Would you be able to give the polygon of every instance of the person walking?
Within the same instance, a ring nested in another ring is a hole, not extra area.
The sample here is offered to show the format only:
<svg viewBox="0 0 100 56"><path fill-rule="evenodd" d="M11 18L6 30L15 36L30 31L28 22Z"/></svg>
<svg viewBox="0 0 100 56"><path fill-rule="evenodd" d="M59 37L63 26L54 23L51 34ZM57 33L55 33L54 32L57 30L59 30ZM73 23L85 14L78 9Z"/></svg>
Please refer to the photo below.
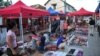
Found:
<svg viewBox="0 0 100 56"><path fill-rule="evenodd" d="M93 32L95 24L95 20L92 18L90 18L90 21L89 21L91 33L90 35L93 36Z"/></svg>
<svg viewBox="0 0 100 56"><path fill-rule="evenodd" d="M2 51L0 47L0 56L4 55L3 54L3 49Z"/></svg>
<svg viewBox="0 0 100 56"><path fill-rule="evenodd" d="M68 28L68 26L67 21L64 21L63 26L64 33L67 34Z"/></svg>
<svg viewBox="0 0 100 56"><path fill-rule="evenodd" d="M12 21L11 21L9 25L9 29L6 36L7 49L7 55L10 56L17 56L17 50L16 52L17 46L17 44L15 32L15 31L19 30L17 29L17 25L16 22Z"/></svg>

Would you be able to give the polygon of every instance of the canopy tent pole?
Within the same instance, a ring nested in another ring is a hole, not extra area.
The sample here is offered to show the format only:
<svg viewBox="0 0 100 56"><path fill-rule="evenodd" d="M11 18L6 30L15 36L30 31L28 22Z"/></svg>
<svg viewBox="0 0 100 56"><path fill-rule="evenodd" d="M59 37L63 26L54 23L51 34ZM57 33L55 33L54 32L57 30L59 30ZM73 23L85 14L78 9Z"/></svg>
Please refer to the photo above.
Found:
<svg viewBox="0 0 100 56"><path fill-rule="evenodd" d="M100 0L99 1L99 20L100 18Z"/></svg>
<svg viewBox="0 0 100 56"><path fill-rule="evenodd" d="M100 18L100 7L99 9L99 20Z"/></svg>
<svg viewBox="0 0 100 56"><path fill-rule="evenodd" d="M22 38L23 44L24 42L23 31L22 19L22 13L20 13L19 21L20 31L20 37ZM24 48L23 47L23 49L24 49Z"/></svg>
<svg viewBox="0 0 100 56"><path fill-rule="evenodd" d="M75 23L76 19L75 18L77 17L73 16L73 21L76 25L76 21Z"/></svg>
<svg viewBox="0 0 100 56"><path fill-rule="evenodd" d="M49 16L49 30L48 30L51 34L51 16Z"/></svg>

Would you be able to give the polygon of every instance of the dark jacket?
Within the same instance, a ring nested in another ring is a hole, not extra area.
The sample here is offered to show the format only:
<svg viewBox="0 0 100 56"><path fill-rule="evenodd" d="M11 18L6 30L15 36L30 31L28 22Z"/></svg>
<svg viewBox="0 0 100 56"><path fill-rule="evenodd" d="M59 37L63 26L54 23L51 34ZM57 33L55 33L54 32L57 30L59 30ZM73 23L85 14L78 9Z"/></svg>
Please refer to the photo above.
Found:
<svg viewBox="0 0 100 56"><path fill-rule="evenodd" d="M46 38L44 36L40 38L40 42L41 40L40 45L41 46L45 46L45 42Z"/></svg>
<svg viewBox="0 0 100 56"><path fill-rule="evenodd" d="M91 25L95 25L95 20L90 20L89 24Z"/></svg>
<svg viewBox="0 0 100 56"><path fill-rule="evenodd" d="M4 55L3 54L3 51L1 49L0 51L0 56Z"/></svg>

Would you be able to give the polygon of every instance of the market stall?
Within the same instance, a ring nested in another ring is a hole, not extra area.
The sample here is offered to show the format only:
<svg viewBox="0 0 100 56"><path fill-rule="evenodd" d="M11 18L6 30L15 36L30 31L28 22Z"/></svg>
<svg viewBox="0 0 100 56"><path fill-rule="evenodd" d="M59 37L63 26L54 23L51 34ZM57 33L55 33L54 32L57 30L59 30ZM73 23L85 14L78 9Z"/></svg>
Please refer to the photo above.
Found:
<svg viewBox="0 0 100 56"><path fill-rule="evenodd" d="M23 26L22 19L24 20L24 18L30 18L34 17L41 16L49 15L49 12L43 10L32 8L26 5L20 0L18 2L10 6L3 9L0 9L0 16L4 17L3 18L3 19L9 17L11 17L11 19L17 18L18 19L19 17L19 22L20 34L22 39L21 39L24 44L24 39L23 32L24 34L23 30ZM0 30L0 32L3 31L1 32L7 31L5 29L3 30ZM3 32L2 34L5 36L6 36ZM24 48L23 49L24 51Z"/></svg>
<svg viewBox="0 0 100 56"><path fill-rule="evenodd" d="M68 40L65 47L66 56L75 56L80 55L78 56L83 56L84 51L83 50L82 48L85 47L89 46L88 45L88 31L89 33L88 29L88 25L86 24L81 25L83 26L75 24L75 26L73 27L75 30L69 33L68 34L67 39L68 37ZM71 29L71 27L68 28Z"/></svg>
<svg viewBox="0 0 100 56"><path fill-rule="evenodd" d="M75 35L75 36L70 44L70 45L83 46L87 46L88 44L88 28L76 28Z"/></svg>
<svg viewBox="0 0 100 56"><path fill-rule="evenodd" d="M93 14L93 12L88 11L83 8L81 8L81 9L75 12L69 13L66 15L71 16L92 16Z"/></svg>
<svg viewBox="0 0 100 56"><path fill-rule="evenodd" d="M15 19L15 17L19 18L20 31L22 32L20 32L22 36L21 35L23 41L23 29L22 25L23 27L22 23L22 19L25 18L29 18L35 16L41 16L48 15L50 14L46 11L38 9L32 8L26 5L22 2L19 0L18 2L13 5L10 6L0 10L0 14L3 18L8 17L14 17Z"/></svg>
<svg viewBox="0 0 100 56"><path fill-rule="evenodd" d="M86 25L80 26L81 25L76 25L74 33L72 37L71 37L68 45L75 46L88 46L88 33L89 35L88 25L84 24Z"/></svg>

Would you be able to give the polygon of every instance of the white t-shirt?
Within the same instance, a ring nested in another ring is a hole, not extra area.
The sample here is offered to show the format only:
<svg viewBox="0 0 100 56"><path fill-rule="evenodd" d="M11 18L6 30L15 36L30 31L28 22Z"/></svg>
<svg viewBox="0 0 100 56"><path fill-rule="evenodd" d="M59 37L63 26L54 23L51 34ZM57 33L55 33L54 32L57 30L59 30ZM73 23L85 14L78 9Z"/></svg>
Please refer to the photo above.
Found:
<svg viewBox="0 0 100 56"><path fill-rule="evenodd" d="M33 40L29 41L31 42L27 42L27 44L26 48L28 48L35 49L36 45L35 47L35 41Z"/></svg>
<svg viewBox="0 0 100 56"><path fill-rule="evenodd" d="M96 23L99 27L100 25L100 19L96 21L98 22Z"/></svg>
<svg viewBox="0 0 100 56"><path fill-rule="evenodd" d="M9 40L8 41L9 37L7 36L12 36L13 42L12 41L13 47L13 48L17 47L16 35L15 34L13 31L9 30L7 33L6 40L7 43ZM8 46L7 46L8 48L10 47Z"/></svg>
<svg viewBox="0 0 100 56"><path fill-rule="evenodd" d="M60 20L60 30L63 30L63 26L64 20Z"/></svg>
<svg viewBox="0 0 100 56"><path fill-rule="evenodd" d="M49 42L49 38L48 34L44 34L45 38L46 38L45 42Z"/></svg>

